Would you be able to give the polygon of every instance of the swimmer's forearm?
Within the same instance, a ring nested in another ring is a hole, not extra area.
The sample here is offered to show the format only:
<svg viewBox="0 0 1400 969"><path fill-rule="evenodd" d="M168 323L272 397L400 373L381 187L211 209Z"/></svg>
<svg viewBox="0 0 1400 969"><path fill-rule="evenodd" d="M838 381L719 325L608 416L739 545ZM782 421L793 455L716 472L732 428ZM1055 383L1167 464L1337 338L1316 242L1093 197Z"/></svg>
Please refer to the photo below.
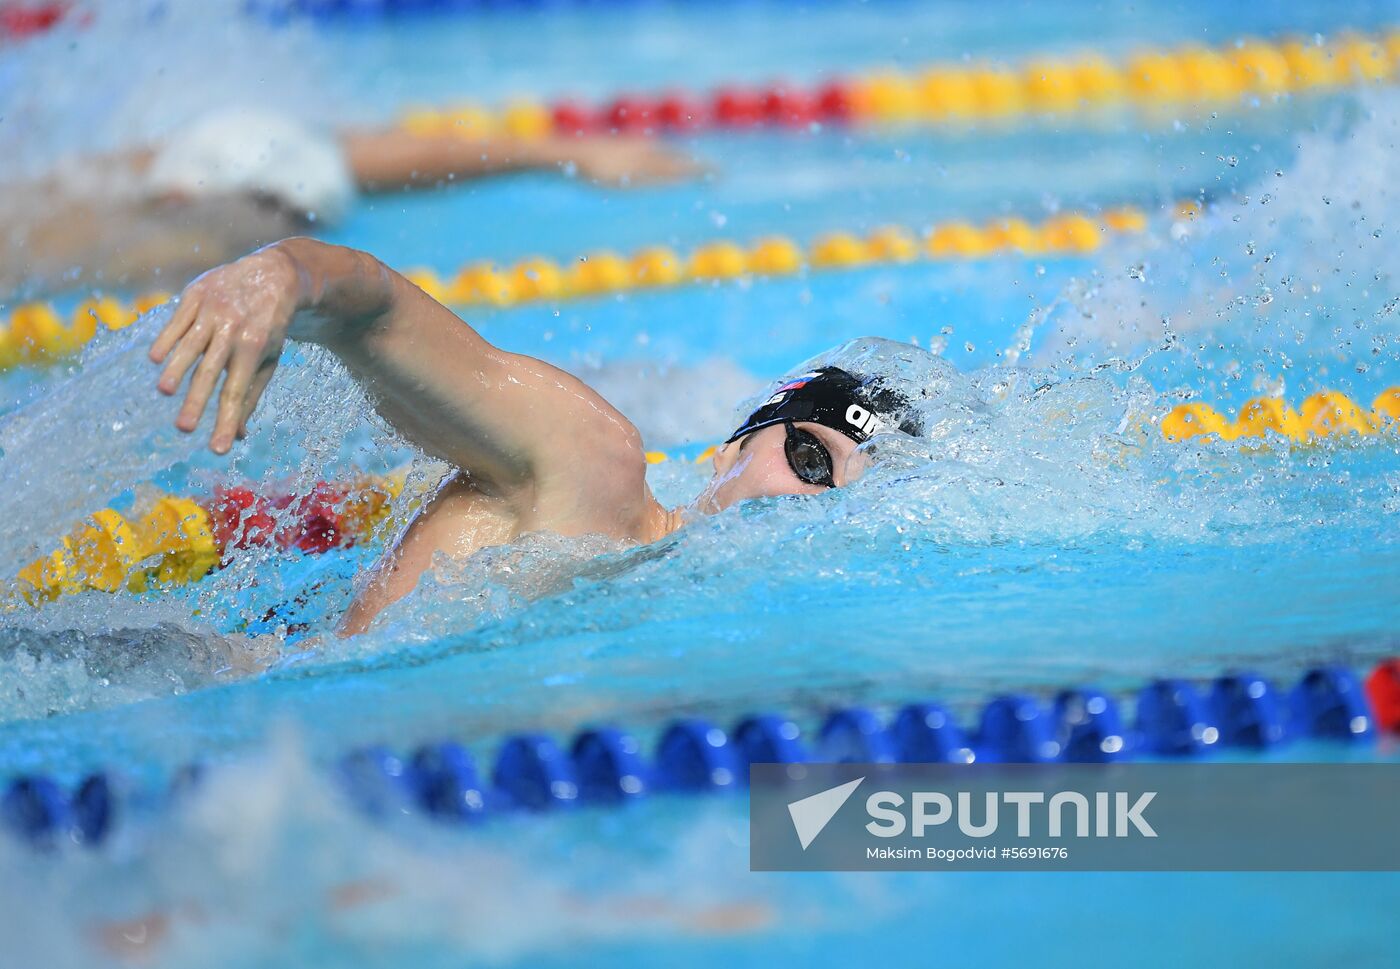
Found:
<svg viewBox="0 0 1400 969"><path fill-rule="evenodd" d="M287 336L327 347L362 376L380 377L397 370L410 377L420 376L443 364L440 352L451 351L450 363L459 378L463 367L485 363L494 349L461 319L369 253L301 237L282 241L273 246L289 260L296 276L294 317Z"/></svg>
<svg viewBox="0 0 1400 969"><path fill-rule="evenodd" d="M454 133L416 134L400 129L343 132L340 138L347 161L358 184L365 191L390 191L441 186L454 181L527 170L556 171L591 182L618 185L690 177L701 173L694 161L653 139L615 136L522 138L509 136L470 138Z"/></svg>
<svg viewBox="0 0 1400 969"><path fill-rule="evenodd" d="M422 450L478 475L478 481L504 486L524 482L530 470L523 454L533 439L530 418L521 416L512 391L525 377L514 372L513 357L492 346L455 314L369 254L308 239L290 239L275 246L294 268L293 323L286 335L323 346L337 356L364 387L381 415Z"/></svg>
<svg viewBox="0 0 1400 969"><path fill-rule="evenodd" d="M560 164L565 153L550 139L521 139L506 137L472 139L453 134L418 136L394 129L379 131L349 131L342 133L340 140L356 183L365 191L397 191L409 188L434 187L450 181L476 178L493 174L553 167Z"/></svg>

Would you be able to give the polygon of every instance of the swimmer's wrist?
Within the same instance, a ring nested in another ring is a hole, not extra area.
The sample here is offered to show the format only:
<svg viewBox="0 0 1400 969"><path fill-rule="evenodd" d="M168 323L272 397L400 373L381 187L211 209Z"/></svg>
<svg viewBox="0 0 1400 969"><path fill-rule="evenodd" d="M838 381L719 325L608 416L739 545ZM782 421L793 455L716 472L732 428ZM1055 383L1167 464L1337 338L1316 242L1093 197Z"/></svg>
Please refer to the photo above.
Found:
<svg viewBox="0 0 1400 969"><path fill-rule="evenodd" d="M354 332L362 331L388 312L393 302L392 274L384 264L370 254L304 237L294 237L275 244L274 248L290 268L289 294L292 298L288 335L301 341L325 344L341 341Z"/></svg>
<svg viewBox="0 0 1400 969"><path fill-rule="evenodd" d="M322 287L316 285L312 268L313 259L308 259L316 247L323 245L315 240L302 237L292 237L267 246L267 250L280 256L290 271L290 288L293 299L293 313L315 309Z"/></svg>
<svg viewBox="0 0 1400 969"><path fill-rule="evenodd" d="M315 240L300 238L288 238L268 246L264 250L279 260L285 268L284 286L291 303L286 334L293 339L303 342L320 343L328 321L316 310L321 288L317 285L312 267Z"/></svg>

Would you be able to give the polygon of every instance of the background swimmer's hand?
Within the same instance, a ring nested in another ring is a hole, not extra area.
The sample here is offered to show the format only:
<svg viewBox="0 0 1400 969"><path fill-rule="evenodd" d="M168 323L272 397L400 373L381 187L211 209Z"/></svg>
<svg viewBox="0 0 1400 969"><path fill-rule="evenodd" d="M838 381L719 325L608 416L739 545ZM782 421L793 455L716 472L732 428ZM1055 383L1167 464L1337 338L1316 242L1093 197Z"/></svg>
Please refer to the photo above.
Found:
<svg viewBox="0 0 1400 969"><path fill-rule="evenodd" d="M156 386L165 395L175 395L192 367L194 372L175 426L188 433L196 428L222 376L216 419L209 446L217 454L227 453L236 437L245 434L247 421L275 371L293 315L300 307L303 285L296 263L278 245L270 246L202 275L184 289L178 306L150 349L150 360L164 366Z"/></svg>
<svg viewBox="0 0 1400 969"><path fill-rule="evenodd" d="M596 138L581 138L558 142L559 164L576 168L579 176L594 183L621 187L694 178L705 173L706 167L689 156L670 147L657 139L612 136Z"/></svg>

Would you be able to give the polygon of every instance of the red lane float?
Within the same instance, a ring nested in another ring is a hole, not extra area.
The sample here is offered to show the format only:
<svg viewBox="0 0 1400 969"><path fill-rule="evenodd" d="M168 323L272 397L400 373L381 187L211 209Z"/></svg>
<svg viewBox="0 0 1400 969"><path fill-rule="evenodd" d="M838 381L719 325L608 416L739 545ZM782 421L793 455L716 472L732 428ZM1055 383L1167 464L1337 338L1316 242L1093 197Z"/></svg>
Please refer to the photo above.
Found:
<svg viewBox="0 0 1400 969"><path fill-rule="evenodd" d="M21 40L48 31L62 21L68 11L68 6L61 2L35 4L21 3L7 3L0 6L0 39Z"/></svg>
<svg viewBox="0 0 1400 969"><path fill-rule="evenodd" d="M1373 670L1366 682L1366 691L1372 707L1376 725L1380 730L1391 733L1400 733L1400 658L1393 658L1382 662Z"/></svg>
<svg viewBox="0 0 1400 969"><path fill-rule="evenodd" d="M10 589L33 606L72 593L87 591L117 592L123 589L138 592L154 587L189 584L228 562L234 551L267 546L314 555L367 540L388 513L391 500L402 488L402 478L396 477L367 478L343 484L319 482L306 494L280 492L260 495L245 486L219 487L211 498L199 501L165 494L143 500L137 509L121 513L109 508L98 510L61 539L57 548L19 571Z"/></svg>
<svg viewBox="0 0 1400 969"><path fill-rule="evenodd" d="M220 487L206 506L210 527L221 556L225 560L231 551L273 545L284 551L295 549L310 554L319 554L338 547L349 547L368 536L398 489L397 484L390 488L380 481L339 484L320 481L306 494L285 493L261 496L246 486Z"/></svg>

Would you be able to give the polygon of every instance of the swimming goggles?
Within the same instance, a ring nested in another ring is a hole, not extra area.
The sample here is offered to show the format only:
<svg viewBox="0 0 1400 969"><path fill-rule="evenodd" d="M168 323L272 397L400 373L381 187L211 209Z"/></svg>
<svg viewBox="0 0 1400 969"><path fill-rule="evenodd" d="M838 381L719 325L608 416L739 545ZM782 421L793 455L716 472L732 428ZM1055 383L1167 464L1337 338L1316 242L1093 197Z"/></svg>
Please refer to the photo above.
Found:
<svg viewBox="0 0 1400 969"><path fill-rule="evenodd" d="M805 430L797 429L790 419L784 422L786 433L784 449L787 461L794 474L804 483L831 488L835 487L832 458L829 451L816 436Z"/></svg>

